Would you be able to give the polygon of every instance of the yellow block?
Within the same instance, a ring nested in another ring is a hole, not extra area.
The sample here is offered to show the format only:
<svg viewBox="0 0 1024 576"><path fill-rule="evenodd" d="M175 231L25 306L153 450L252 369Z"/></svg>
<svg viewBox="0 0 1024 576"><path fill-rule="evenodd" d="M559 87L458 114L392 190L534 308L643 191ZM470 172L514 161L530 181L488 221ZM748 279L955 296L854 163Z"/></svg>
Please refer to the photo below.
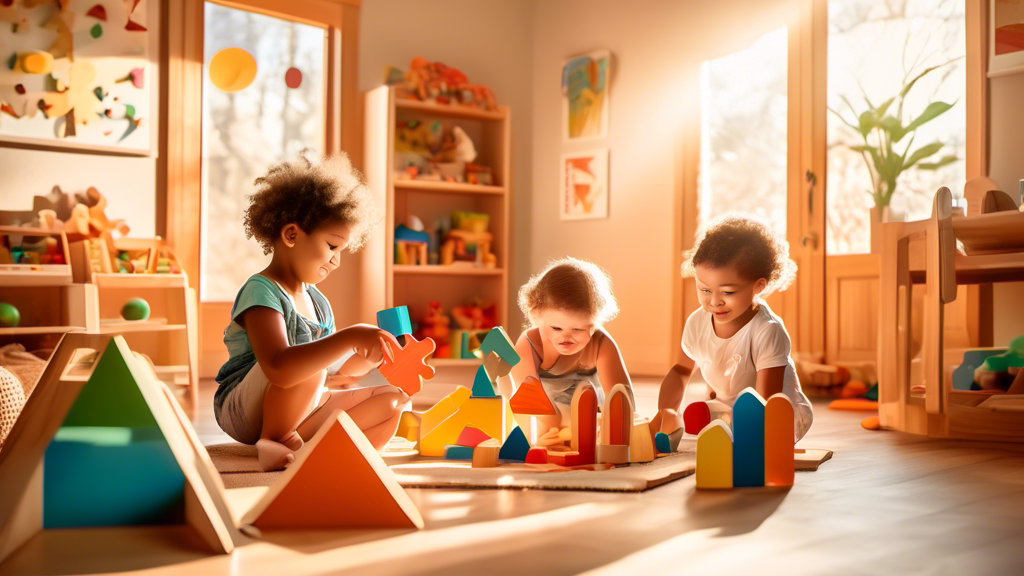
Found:
<svg viewBox="0 0 1024 576"><path fill-rule="evenodd" d="M699 433L697 439L696 470L696 488L701 489L720 489L733 487L733 439L731 429L721 420L715 420Z"/></svg>
<svg viewBox="0 0 1024 576"><path fill-rule="evenodd" d="M420 434L422 436L455 413L458 409L471 395L471 390L463 386L459 386L456 390L451 393L421 415Z"/></svg>
<svg viewBox="0 0 1024 576"><path fill-rule="evenodd" d="M645 420L639 423L634 423L630 438L630 462L634 463L649 462L654 461L656 452L652 440L648 421Z"/></svg>
<svg viewBox="0 0 1024 576"><path fill-rule="evenodd" d="M478 428L492 438L502 443L515 424L506 400L500 396L490 398L472 397L464 401L457 412L429 431L421 435L419 449L421 456L442 457L446 445L456 443L459 435L464 428L471 425Z"/></svg>
<svg viewBox="0 0 1024 576"><path fill-rule="evenodd" d="M399 425L396 432L396 436L404 438L412 442L417 442L419 438L420 420L421 417L411 412L403 412L400 417Z"/></svg>

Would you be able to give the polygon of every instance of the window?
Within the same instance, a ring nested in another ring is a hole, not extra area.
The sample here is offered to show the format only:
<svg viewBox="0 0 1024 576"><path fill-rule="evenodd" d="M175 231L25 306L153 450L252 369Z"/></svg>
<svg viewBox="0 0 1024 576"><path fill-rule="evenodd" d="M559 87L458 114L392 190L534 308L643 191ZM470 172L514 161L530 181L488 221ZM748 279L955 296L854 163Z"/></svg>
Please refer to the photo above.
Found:
<svg viewBox="0 0 1024 576"><path fill-rule="evenodd" d="M833 0L829 1L827 160L827 252L832 255L870 252L869 211L875 204L872 194L879 176L873 167L869 173L870 153L853 150L848 146L866 144L858 129L860 116L871 106L877 107L899 93L916 76L932 66L938 67L920 78L907 93L901 112L904 127L923 113L931 102L953 103L953 107L892 144L895 152L902 155L932 143L941 143L940 149L900 175L889 205L893 220L916 220L929 217L932 199L938 188L946 185L956 197L962 197L966 165L966 49L964 0ZM875 128L868 135L868 145L885 148L884 133ZM885 115L896 116L898 97ZM929 164L944 164L933 169Z"/></svg>
<svg viewBox="0 0 1024 576"><path fill-rule="evenodd" d="M201 299L205 302L231 302L248 276L264 267L269 260L256 242L245 238L243 220L246 198L254 189L252 182L278 161L295 159L304 148L322 154L325 143L325 49L327 36L324 29L206 2L205 9L203 102L202 181L203 204L201 263ZM227 93L213 85L208 72L211 60L221 49L239 47L250 53L258 65L255 79L244 89Z"/></svg>

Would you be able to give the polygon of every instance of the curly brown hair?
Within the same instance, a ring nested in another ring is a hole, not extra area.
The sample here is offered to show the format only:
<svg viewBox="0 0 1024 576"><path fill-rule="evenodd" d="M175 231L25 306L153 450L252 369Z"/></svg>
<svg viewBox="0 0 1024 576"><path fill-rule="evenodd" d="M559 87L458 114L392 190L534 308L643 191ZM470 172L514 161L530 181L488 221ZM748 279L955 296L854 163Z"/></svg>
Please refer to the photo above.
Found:
<svg viewBox="0 0 1024 576"><path fill-rule="evenodd" d="M767 223L754 217L746 215L728 214L713 221L700 233L692 249L684 253L682 271L684 277L693 277L695 266L702 265L717 268L732 266L746 279L754 281L764 278L767 282L766 288L761 292L761 296L766 296L772 292L785 290L795 278L797 267L794 261L790 259L788 243L778 238Z"/></svg>
<svg viewBox="0 0 1024 576"><path fill-rule="evenodd" d="M526 317L532 322L532 314L543 309L559 309L590 314L596 325L600 326L614 318L618 313L619 309L611 288L611 279L605 271L593 263L575 258L568 257L551 262L544 271L531 277L520 289L518 299L519 306Z"/></svg>
<svg viewBox="0 0 1024 576"><path fill-rule="evenodd" d="M353 253L364 245L371 231L377 224L376 208L370 197L362 176L353 166L345 153L313 163L304 151L296 161L280 163L270 168L266 174L253 182L257 190L248 196L249 204L245 211L244 226L246 237L257 239L266 254L271 254L275 241L286 224L295 223L307 234L326 224L340 223L352 227L347 249Z"/></svg>

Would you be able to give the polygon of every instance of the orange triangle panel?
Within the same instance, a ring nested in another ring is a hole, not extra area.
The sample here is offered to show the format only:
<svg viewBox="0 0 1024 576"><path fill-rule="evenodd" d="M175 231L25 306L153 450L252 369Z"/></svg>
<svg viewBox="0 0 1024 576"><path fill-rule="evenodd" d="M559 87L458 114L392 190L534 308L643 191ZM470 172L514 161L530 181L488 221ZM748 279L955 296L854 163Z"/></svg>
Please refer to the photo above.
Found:
<svg viewBox="0 0 1024 576"><path fill-rule="evenodd" d="M545 392L541 383L537 378L531 377L527 377L510 400L510 407L513 413L517 414L536 415L553 415L558 413Z"/></svg>

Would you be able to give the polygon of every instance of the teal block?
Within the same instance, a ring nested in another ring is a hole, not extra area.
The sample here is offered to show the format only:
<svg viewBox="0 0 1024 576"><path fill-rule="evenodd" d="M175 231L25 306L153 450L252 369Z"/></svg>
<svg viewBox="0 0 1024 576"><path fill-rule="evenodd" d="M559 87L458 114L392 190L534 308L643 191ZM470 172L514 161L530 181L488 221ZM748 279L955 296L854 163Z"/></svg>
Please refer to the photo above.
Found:
<svg viewBox="0 0 1024 576"><path fill-rule="evenodd" d="M526 456L530 448L530 445L524 433L520 427L516 426L509 435L502 446L499 452L499 460L505 460L521 462L525 462Z"/></svg>
<svg viewBox="0 0 1024 576"><path fill-rule="evenodd" d="M56 528L177 524L184 522L184 476L159 428L155 427L61 427L45 451L43 475L43 527Z"/></svg>
<svg viewBox="0 0 1024 576"><path fill-rule="evenodd" d="M491 398L496 397L493 386L487 373L483 365L479 366L475 376L472 391L472 397L481 398Z"/></svg>
<svg viewBox="0 0 1024 576"><path fill-rule="evenodd" d="M515 350L513 344L509 338L503 327L499 327L492 328L482 342L480 347L474 353L480 358L484 358L491 352L495 353L506 363L512 367L519 363L521 359L519 355Z"/></svg>
<svg viewBox="0 0 1024 576"><path fill-rule="evenodd" d="M744 487L765 486L765 455L764 450L765 400L750 387L741 392L733 406L733 487Z"/></svg>
<svg viewBox="0 0 1024 576"><path fill-rule="evenodd" d="M1000 355L1008 351L1005 349L999 350L969 350L964 353L963 361L953 372L952 378L954 390L971 390L977 388L974 384L974 373L976 369L984 363L987 358Z"/></svg>
<svg viewBox="0 0 1024 576"><path fill-rule="evenodd" d="M657 432L655 436L655 447L659 453L671 453L672 451L671 447L670 440L667 434L662 432Z"/></svg>
<svg viewBox="0 0 1024 576"><path fill-rule="evenodd" d="M469 347L469 343L470 337L468 333L462 333L461 337L460 352L460 358L465 359L472 359L473 357Z"/></svg>
<svg viewBox="0 0 1024 576"><path fill-rule="evenodd" d="M396 337L412 334L411 322L407 306L401 306L382 310L377 313L377 323L380 328L387 331Z"/></svg>
<svg viewBox="0 0 1024 576"><path fill-rule="evenodd" d="M446 445L445 450L445 458L451 460L472 460L473 454L473 447L453 445Z"/></svg>

